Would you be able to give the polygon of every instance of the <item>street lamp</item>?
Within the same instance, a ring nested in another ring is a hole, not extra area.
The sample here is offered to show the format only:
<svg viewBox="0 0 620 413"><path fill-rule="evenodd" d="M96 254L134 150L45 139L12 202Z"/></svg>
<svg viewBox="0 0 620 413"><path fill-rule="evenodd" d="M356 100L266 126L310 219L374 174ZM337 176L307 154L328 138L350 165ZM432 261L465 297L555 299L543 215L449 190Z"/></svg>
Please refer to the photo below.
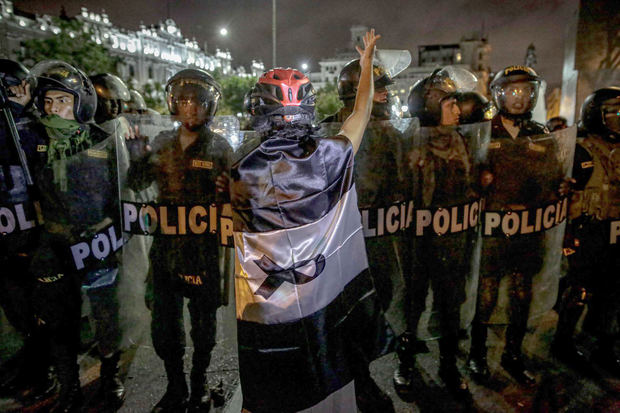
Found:
<svg viewBox="0 0 620 413"><path fill-rule="evenodd" d="M221 28L219 32L221 36L226 37L228 35L228 31L227 28L223 27L224 28Z"/></svg>
<svg viewBox="0 0 620 413"><path fill-rule="evenodd" d="M302 63L301 66L302 71L304 71L304 72L308 70L309 66L307 63Z"/></svg>

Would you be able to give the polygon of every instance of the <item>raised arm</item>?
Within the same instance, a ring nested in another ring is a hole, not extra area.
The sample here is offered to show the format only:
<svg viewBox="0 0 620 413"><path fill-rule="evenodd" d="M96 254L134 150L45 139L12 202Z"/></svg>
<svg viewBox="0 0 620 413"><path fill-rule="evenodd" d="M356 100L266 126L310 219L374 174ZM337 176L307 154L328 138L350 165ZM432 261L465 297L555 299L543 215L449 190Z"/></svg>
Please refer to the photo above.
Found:
<svg viewBox="0 0 620 413"><path fill-rule="evenodd" d="M361 143L363 135L370 117L372 108L374 91L373 78L373 61L376 41L382 36L375 34L374 28L371 31L366 33L363 40L364 44L364 51L356 46L357 51L360 55L360 62L361 70L354 108L351 114L344 122L339 134L347 137L351 141L355 154Z"/></svg>

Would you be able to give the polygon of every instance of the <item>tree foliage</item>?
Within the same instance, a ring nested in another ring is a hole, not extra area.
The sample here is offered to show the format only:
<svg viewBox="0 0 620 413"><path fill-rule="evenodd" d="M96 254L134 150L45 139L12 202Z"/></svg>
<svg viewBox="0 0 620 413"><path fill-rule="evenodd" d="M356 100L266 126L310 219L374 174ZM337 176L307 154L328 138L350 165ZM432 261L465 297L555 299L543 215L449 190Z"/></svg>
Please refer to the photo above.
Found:
<svg viewBox="0 0 620 413"><path fill-rule="evenodd" d="M216 80L222 86L222 98L219 105L218 111L218 115L237 115L238 113L245 114L245 109L243 104L246 93L250 91L257 81L257 77L244 77L232 75L225 76L221 72L217 71L213 73Z"/></svg>
<svg viewBox="0 0 620 413"><path fill-rule="evenodd" d="M316 114L315 119L319 121L330 115L335 113L343 106L341 101L339 100L337 88L335 83L329 83L325 86L317 91L316 102Z"/></svg>
<svg viewBox="0 0 620 413"><path fill-rule="evenodd" d="M162 114L168 114L168 110L167 103L165 99L164 87L158 82L144 84L141 95L142 94L145 100L147 107L153 109Z"/></svg>
<svg viewBox="0 0 620 413"><path fill-rule="evenodd" d="M22 42L22 48L17 52L18 59L29 67L43 60L60 60L82 70L89 75L105 72L116 74L117 58L111 57L105 47L92 40L92 31L81 22L75 19L68 19L54 18L54 24L60 28L61 32L45 39L30 39Z"/></svg>

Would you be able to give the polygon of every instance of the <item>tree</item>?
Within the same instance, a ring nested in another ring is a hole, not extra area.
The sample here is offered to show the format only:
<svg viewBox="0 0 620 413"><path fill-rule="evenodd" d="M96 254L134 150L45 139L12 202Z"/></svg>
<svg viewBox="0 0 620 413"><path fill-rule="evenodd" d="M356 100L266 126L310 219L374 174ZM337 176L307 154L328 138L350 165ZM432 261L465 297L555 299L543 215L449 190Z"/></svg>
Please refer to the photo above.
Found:
<svg viewBox="0 0 620 413"><path fill-rule="evenodd" d="M89 75L105 72L116 74L116 65L119 59L111 57L105 47L92 40L93 31L76 19L66 19L54 18L54 24L62 30L57 34L44 39L32 39L23 41L21 50L17 52L18 60L29 66L33 65L43 60L60 60L82 70Z"/></svg>
<svg viewBox="0 0 620 413"><path fill-rule="evenodd" d="M153 109L162 114L168 114L168 110L167 103L165 99L165 94L163 86L158 82L144 84L142 92L146 104L149 108Z"/></svg>
<svg viewBox="0 0 620 413"><path fill-rule="evenodd" d="M335 83L327 83L327 85L317 91L316 98L316 120L319 121L330 115L335 113L343 106L338 96L337 88Z"/></svg>
<svg viewBox="0 0 620 413"><path fill-rule="evenodd" d="M223 75L220 71L216 71L213 73L215 80L222 86L222 98L219 104L218 115L236 115L239 113L245 114L245 109L243 104L246 93L250 91L257 81L257 77L244 77L231 75L227 76Z"/></svg>

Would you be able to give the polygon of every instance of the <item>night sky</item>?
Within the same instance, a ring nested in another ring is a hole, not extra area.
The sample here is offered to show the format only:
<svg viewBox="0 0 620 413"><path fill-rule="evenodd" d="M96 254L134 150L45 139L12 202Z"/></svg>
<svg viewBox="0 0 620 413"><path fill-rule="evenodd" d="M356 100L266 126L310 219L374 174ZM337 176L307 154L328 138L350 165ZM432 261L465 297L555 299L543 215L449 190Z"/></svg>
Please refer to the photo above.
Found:
<svg viewBox="0 0 620 413"><path fill-rule="evenodd" d="M560 86L566 24L578 7L578 0L524 0L520 1L486 0L383 0L379 1L357 0L277 0L277 42L278 66L299 67L302 62L309 62L311 71L318 71L318 62L321 58L333 56L337 50L348 47L350 36L349 27L358 23L374 27L384 37L380 41L379 48L409 49L417 61L417 45L448 43L458 43L462 35L484 29L493 48L491 64L494 71L512 64L522 64L527 47L531 42L536 46L538 62L535 68L547 81L551 87ZM185 37L196 37L200 44L206 40L209 53L218 47L231 50L234 65L247 64L254 58L262 59L267 68L271 68L271 0L65 0L61 1L39 0L14 0L15 7L31 12L58 15L63 4L69 16L78 14L82 5L95 12L105 9L114 25L136 30L141 21L148 25L164 20L169 16L176 21ZM219 36L219 28L228 27L229 34L227 38Z"/></svg>

